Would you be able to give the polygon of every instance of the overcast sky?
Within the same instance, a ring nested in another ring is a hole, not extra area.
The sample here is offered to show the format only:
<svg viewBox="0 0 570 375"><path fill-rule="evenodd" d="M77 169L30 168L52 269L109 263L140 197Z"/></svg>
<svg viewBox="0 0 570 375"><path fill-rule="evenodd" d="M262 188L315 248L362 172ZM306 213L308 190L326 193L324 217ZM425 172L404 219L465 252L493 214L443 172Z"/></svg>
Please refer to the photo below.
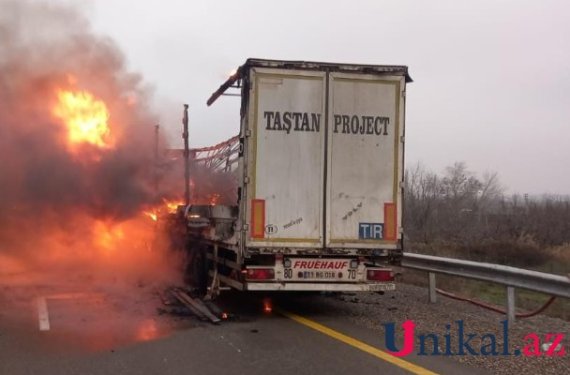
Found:
<svg viewBox="0 0 570 375"><path fill-rule="evenodd" d="M363 1L302 1L296 0L280 1L216 0L203 1L161 0L129 1L91 0L83 5L84 14L91 20L95 31L113 38L126 55L130 68L143 74L145 81L155 89L156 106L164 129L179 147L182 103L190 104L191 130L191 145L196 146L215 144L238 133L239 98L224 96L209 109L205 103L210 94L224 81L231 71L250 57L320 61L407 65L415 82L409 85L407 100L406 158L408 166L418 161L437 172L456 161L465 161L474 172L496 171L510 192L531 193L570 193L570 35L570 3L566 1L421 1Z"/></svg>

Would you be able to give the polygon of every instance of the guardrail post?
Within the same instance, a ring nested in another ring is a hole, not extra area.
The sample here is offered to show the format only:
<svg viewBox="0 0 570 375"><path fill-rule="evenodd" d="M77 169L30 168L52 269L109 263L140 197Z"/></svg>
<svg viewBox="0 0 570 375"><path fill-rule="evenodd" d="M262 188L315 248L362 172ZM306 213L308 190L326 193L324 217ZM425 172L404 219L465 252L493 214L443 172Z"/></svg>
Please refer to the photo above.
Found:
<svg viewBox="0 0 570 375"><path fill-rule="evenodd" d="M436 303L436 274L432 272L428 272L429 284L429 302L432 303Z"/></svg>
<svg viewBox="0 0 570 375"><path fill-rule="evenodd" d="M507 318L509 323L514 323L515 321L516 316L515 297L515 288L511 286L507 286Z"/></svg>

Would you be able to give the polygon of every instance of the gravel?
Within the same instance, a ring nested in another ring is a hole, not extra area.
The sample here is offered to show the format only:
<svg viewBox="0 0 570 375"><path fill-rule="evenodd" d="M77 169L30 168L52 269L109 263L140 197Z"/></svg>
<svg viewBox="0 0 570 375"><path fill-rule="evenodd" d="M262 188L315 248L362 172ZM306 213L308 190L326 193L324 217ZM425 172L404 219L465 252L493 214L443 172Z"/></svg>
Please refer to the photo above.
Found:
<svg viewBox="0 0 570 375"><path fill-rule="evenodd" d="M463 320L465 336L469 333L476 333L477 337L470 341L471 347L480 352L482 334L495 334L498 354L503 352L503 327L501 322L505 320L505 316L474 305L439 296L436 304L430 304L427 300L427 289L399 283L397 291L381 295L376 293L358 294L340 294L328 297L322 297L324 304L329 304L330 308L343 313L355 323L380 332L383 338L384 332L382 323L394 322L398 328L398 337L402 337L401 324L406 320L413 320L416 324L416 334L427 333L437 333L440 338L440 352L445 352L443 336L447 333L446 324L451 324L451 350L455 353L458 349L457 320ZM528 357L524 355L514 356L452 355L453 359L485 370L494 374L570 374L570 347L569 342L570 322L540 315L530 318L520 319L513 325L509 325L509 350L512 354L517 349L522 350L528 344L523 338L530 333L536 333L541 339L541 347L547 333L561 333L565 335L563 343L566 353L562 356L540 356ZM426 352L431 353L433 344L430 338L426 346ZM483 345L489 344L491 339L487 338ZM416 342L416 348L420 347Z"/></svg>

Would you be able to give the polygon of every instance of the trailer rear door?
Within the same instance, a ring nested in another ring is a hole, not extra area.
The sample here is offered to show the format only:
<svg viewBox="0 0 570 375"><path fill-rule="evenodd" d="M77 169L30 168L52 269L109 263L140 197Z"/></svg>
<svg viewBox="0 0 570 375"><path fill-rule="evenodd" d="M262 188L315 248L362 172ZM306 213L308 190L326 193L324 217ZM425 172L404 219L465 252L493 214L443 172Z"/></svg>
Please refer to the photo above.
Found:
<svg viewBox="0 0 570 375"><path fill-rule="evenodd" d="M297 247L322 248L324 231L323 218L324 192L323 185L325 165L325 129L326 74L322 72L253 68L250 76L249 109L248 117L247 156L249 160L246 175L248 179L247 193L249 229L245 244L250 247Z"/></svg>
<svg viewBox="0 0 570 375"><path fill-rule="evenodd" d="M331 73L329 79L329 115L327 164L326 243L327 247L344 248L395 248L400 237L399 229L401 225L401 192L399 184L403 176L403 129L404 114L403 91L405 87L404 77L396 76L387 76L383 77L359 74Z"/></svg>

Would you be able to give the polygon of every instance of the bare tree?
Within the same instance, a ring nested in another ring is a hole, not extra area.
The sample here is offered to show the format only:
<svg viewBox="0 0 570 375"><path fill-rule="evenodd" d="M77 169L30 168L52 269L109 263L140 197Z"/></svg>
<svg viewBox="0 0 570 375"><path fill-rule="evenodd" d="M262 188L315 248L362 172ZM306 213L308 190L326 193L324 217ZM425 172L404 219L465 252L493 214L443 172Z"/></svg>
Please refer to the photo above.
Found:
<svg viewBox="0 0 570 375"><path fill-rule="evenodd" d="M407 213L405 217L406 223L406 228L410 229L410 235L425 242L434 237L433 233L437 224L437 220L439 196L439 179L437 175L427 170L423 165L418 162L413 169L405 171L405 204Z"/></svg>

